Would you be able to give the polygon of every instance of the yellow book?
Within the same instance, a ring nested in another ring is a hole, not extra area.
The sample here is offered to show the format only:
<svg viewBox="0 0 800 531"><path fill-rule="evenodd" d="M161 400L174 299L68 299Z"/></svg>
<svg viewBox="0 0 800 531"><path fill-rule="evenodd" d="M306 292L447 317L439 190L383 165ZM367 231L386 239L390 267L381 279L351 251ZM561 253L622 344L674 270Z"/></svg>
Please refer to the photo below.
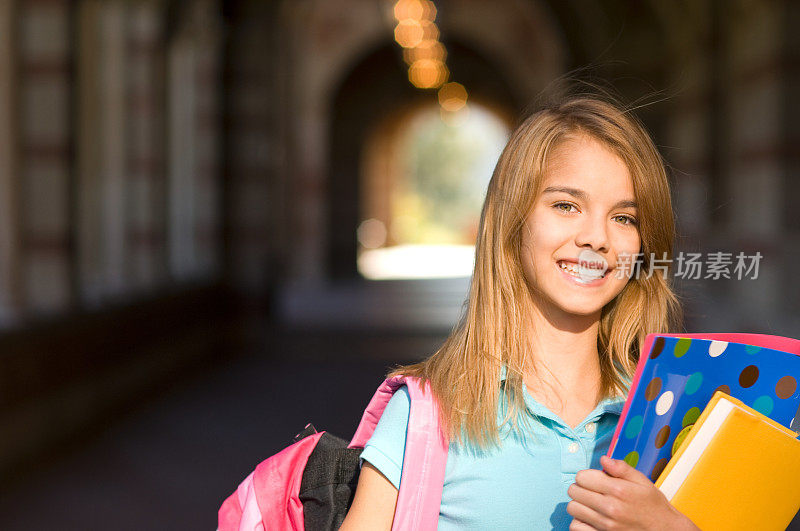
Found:
<svg viewBox="0 0 800 531"><path fill-rule="evenodd" d="M784 531L800 508L800 443L797 434L736 399L717 391L656 482L657 486L674 506L688 517L703 531L734 530Z"/></svg>

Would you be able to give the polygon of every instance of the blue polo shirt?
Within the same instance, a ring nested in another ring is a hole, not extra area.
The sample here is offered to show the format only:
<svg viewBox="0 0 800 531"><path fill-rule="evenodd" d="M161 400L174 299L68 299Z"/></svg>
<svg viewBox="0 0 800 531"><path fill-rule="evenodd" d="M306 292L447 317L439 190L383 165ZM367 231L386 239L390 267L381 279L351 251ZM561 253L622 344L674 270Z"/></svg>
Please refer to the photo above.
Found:
<svg viewBox="0 0 800 531"><path fill-rule="evenodd" d="M438 530L491 529L568 529L572 518L565 510L569 500L567 489L580 469L600 468L599 457L606 454L624 403L624 398L605 399L574 429L525 391L525 402L530 428L520 435L508 429L501 430L499 448L486 450L453 443L449 446L438 526ZM374 466L399 488L411 399L406 388L402 386L391 399L361 457ZM506 404L503 392L498 418Z"/></svg>

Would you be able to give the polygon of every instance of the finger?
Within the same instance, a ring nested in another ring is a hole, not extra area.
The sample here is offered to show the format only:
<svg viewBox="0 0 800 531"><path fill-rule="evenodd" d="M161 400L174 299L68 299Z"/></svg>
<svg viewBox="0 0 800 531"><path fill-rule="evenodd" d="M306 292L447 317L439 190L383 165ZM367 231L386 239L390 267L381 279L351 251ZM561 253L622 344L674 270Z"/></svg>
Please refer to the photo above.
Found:
<svg viewBox="0 0 800 531"><path fill-rule="evenodd" d="M596 531L595 528L586 523L581 521L577 519L573 519L569 527L569 531Z"/></svg>
<svg viewBox="0 0 800 531"><path fill-rule="evenodd" d="M568 503L566 510L575 519L586 525L591 526L591 528L604 529L608 527L609 521L606 517L593 509L573 500Z"/></svg>
<svg viewBox="0 0 800 531"><path fill-rule="evenodd" d="M567 492L570 497L581 504L590 508L599 513L603 513L602 509L607 502L603 494L582 487L575 483L570 485Z"/></svg>
<svg viewBox="0 0 800 531"><path fill-rule="evenodd" d="M652 485L653 482L642 473L631 466L623 460L615 460L605 456L601 456L600 462L603 467L603 469L607 474L616 478L625 479L639 484L648 485Z"/></svg>
<svg viewBox="0 0 800 531"><path fill-rule="evenodd" d="M602 471L591 469L587 469L578 472L575 477L575 483L579 486L598 493L606 495L610 494L613 495L619 494L619 491L623 486L625 480L613 477Z"/></svg>
<svg viewBox="0 0 800 531"><path fill-rule="evenodd" d="M600 505L592 504L593 508L606 515L611 516L608 509L609 505L615 500L622 501L630 500L643 486L637 484L626 479L613 477L602 471L594 470L583 470L576 473L576 483L578 486L603 496L603 499ZM647 488L655 488L651 482Z"/></svg>

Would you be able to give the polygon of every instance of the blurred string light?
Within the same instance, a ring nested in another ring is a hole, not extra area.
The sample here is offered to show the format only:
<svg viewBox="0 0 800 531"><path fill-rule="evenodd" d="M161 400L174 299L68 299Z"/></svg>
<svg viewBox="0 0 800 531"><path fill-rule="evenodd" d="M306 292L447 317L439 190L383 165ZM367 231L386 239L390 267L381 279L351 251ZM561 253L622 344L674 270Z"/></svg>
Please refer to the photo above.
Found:
<svg viewBox="0 0 800 531"><path fill-rule="evenodd" d="M455 112L463 108L466 104L467 96L467 92L464 86L455 82L450 82L442 86L438 92L438 99L440 104L445 111Z"/></svg>
<svg viewBox="0 0 800 531"><path fill-rule="evenodd" d="M440 62L444 63L447 53L443 45L438 40L429 40L427 41L423 41L418 45L412 48L407 48L403 50L403 56L405 61L409 66L416 61L424 59L440 61Z"/></svg>
<svg viewBox="0 0 800 531"><path fill-rule="evenodd" d="M367 219L360 224L357 230L357 237L361 245L367 249L373 249L381 247L385 244L387 237L387 231L384 223L376 219Z"/></svg>
<svg viewBox="0 0 800 531"><path fill-rule="evenodd" d="M403 57L408 67L409 81L416 87L422 89L438 89L438 100L444 112L457 112L465 107L468 95L464 85L449 81L450 72L446 65L447 51L439 39L439 30L435 22L437 10L432 0L398 0L394 6L393 11L397 24L394 31L395 40L403 49Z"/></svg>

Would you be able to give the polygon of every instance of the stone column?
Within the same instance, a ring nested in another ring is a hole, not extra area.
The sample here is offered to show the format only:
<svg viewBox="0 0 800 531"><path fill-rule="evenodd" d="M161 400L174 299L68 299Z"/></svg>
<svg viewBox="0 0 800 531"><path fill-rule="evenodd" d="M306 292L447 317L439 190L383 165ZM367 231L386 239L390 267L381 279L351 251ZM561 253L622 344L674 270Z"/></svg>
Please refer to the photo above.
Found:
<svg viewBox="0 0 800 531"><path fill-rule="evenodd" d="M54 313L66 310L72 302L71 284L70 217L70 177L72 169L72 153L70 144L72 91L70 26L71 4L66 0L33 0L19 3L15 22L18 28L17 111L18 129L13 133L19 140L19 158L15 167L18 190L13 199L19 208L20 261L22 304L32 313Z"/></svg>
<svg viewBox="0 0 800 531"><path fill-rule="evenodd" d="M762 256L757 279L733 280L733 302L739 310L734 328L776 331L780 326L780 302L783 285L796 281L782 277L782 265L786 257L781 241L785 229L782 225L782 199L784 193L781 150L784 140L782 126L782 50L783 46L782 21L783 10L778 2L748 2L723 3L728 43L727 60L730 70L725 94L730 130L727 156L729 204L726 227L734 257L741 252L748 256L760 252Z"/></svg>
<svg viewBox="0 0 800 531"><path fill-rule="evenodd" d="M127 102L127 154L128 172L126 184L126 247L129 258L126 273L132 290L157 288L166 282L168 272L166 264L166 199L164 113L165 108L164 85L164 9L159 2L150 0L133 3L130 8L128 41Z"/></svg>
<svg viewBox="0 0 800 531"><path fill-rule="evenodd" d="M111 1L87 0L80 4L79 22L78 129L78 217L77 221L79 278L83 302L90 305L101 304L105 299L124 292L126 285L126 240L125 236L127 160L127 130L126 56L127 3L119 0Z"/></svg>
<svg viewBox="0 0 800 531"><path fill-rule="evenodd" d="M15 2L11 0L0 0L0 327L5 327L17 317L19 297L19 276L18 266L19 254L17 234L18 230L18 213L16 200L17 188L17 144L18 124L17 120L16 67L17 46L15 40Z"/></svg>

